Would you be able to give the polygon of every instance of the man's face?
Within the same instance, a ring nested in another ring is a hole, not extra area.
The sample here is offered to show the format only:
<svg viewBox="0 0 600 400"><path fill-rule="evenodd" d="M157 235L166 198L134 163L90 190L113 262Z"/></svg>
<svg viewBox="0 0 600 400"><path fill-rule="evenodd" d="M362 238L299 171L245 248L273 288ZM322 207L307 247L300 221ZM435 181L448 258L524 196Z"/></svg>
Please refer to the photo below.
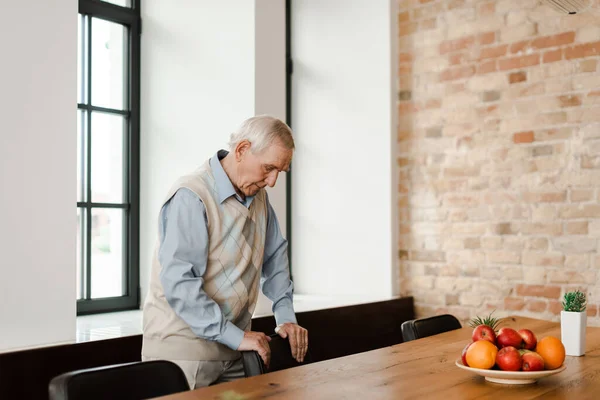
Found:
<svg viewBox="0 0 600 400"><path fill-rule="evenodd" d="M293 150L287 149L279 143L274 143L263 150L259 153L253 153L250 148L250 143L246 142L247 146L238 147L237 151L241 153L238 169L238 179L236 185L238 189L246 196L253 196L261 189L267 186L273 187L278 179L278 173L288 171L293 154Z"/></svg>

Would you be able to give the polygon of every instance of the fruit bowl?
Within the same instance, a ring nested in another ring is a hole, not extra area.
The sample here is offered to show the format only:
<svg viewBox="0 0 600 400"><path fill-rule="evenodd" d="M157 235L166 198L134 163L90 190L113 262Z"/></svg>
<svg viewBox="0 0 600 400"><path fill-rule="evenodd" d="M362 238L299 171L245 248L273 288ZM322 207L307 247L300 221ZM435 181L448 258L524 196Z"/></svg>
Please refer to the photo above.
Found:
<svg viewBox="0 0 600 400"><path fill-rule="evenodd" d="M539 379L565 371L566 367L564 364L560 367L554 370L530 371L507 371L488 369L471 368L464 365L463 364L461 359L457 359L455 363L459 368L469 371L484 377L489 382L512 385L530 384L534 383Z"/></svg>

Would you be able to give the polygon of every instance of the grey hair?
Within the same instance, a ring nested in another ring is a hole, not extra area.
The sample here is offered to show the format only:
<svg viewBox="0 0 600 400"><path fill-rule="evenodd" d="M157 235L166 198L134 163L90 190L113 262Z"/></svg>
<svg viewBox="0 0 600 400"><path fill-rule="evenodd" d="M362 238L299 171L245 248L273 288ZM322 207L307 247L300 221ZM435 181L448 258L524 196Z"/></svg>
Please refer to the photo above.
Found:
<svg viewBox="0 0 600 400"><path fill-rule="evenodd" d="M243 122L235 132L231 134L229 142L230 151L234 151L237 145L244 140L250 141L251 145L250 149L254 153L260 153L269 146L279 141L281 145L292 151L295 147L291 128L284 122L276 118L266 115L259 115L248 119Z"/></svg>

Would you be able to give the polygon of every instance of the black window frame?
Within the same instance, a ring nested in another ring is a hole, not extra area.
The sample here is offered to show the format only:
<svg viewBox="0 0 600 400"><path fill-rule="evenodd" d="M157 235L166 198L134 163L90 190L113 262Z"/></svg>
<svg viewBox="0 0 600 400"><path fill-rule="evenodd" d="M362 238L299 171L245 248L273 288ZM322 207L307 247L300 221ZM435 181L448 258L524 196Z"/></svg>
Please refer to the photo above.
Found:
<svg viewBox="0 0 600 400"><path fill-rule="evenodd" d="M86 144L86 168L81 171L87 175L83 178L87 185L87 194L86 201L77 201L77 209L88 210L81 217L85 216L82 257L81 264L85 271L82 275L82 293L85 299L77 299L77 315L82 315L139 309L140 305L139 260L139 240L140 132L140 70L141 0L131 0L131 7L124 7L98 0L78 0L78 18L82 15L109 21L126 26L128 30L128 71L125 83L128 94L124 103L125 111L108 108L93 106L91 102L91 29L86 38L88 48L86 79L82 79L82 83L87 81L86 99L84 103L77 103L77 110L84 110L87 119ZM91 114L94 112L124 116L127 121L125 133L127 137L125 144L126 158L127 162L124 167L124 179L128 202L116 203L92 203L90 183L91 179ZM91 299L91 212L93 208L120 209L126 213L124 224L125 243L123 296Z"/></svg>

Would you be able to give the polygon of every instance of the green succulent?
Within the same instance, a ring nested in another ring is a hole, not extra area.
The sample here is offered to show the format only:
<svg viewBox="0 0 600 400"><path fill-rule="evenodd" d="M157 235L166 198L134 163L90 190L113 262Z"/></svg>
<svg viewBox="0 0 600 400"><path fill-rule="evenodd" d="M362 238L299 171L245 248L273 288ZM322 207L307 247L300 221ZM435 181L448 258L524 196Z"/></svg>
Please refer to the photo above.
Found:
<svg viewBox="0 0 600 400"><path fill-rule="evenodd" d="M563 302L562 303L564 311L571 312L582 312L586 310L586 295L582 292L578 290L574 291L565 293Z"/></svg>

